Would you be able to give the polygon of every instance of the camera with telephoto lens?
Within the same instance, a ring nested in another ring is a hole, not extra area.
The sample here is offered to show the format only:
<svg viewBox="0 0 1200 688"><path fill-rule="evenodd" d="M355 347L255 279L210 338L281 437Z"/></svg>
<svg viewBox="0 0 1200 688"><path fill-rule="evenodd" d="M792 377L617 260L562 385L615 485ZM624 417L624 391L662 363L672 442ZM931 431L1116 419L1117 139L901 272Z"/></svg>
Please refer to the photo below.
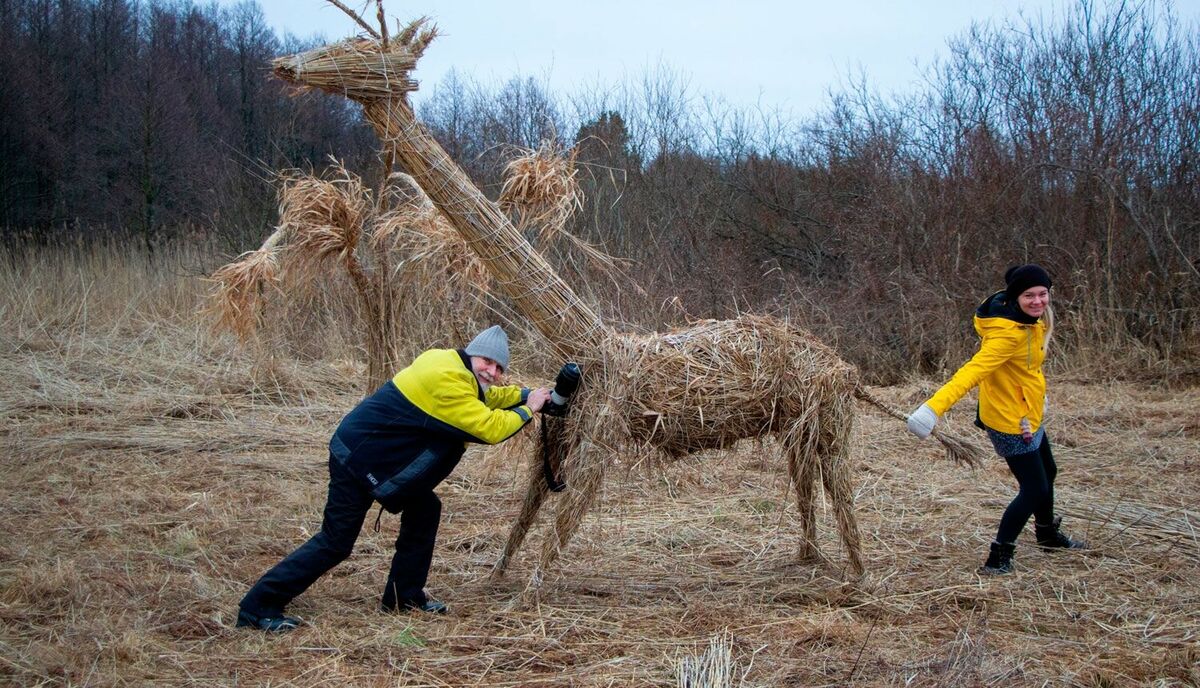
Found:
<svg viewBox="0 0 1200 688"><path fill-rule="evenodd" d="M567 413L571 396L576 392L581 378L581 369L576 363L568 362L560 369L550 398L542 408L542 413L549 416L564 417Z"/></svg>

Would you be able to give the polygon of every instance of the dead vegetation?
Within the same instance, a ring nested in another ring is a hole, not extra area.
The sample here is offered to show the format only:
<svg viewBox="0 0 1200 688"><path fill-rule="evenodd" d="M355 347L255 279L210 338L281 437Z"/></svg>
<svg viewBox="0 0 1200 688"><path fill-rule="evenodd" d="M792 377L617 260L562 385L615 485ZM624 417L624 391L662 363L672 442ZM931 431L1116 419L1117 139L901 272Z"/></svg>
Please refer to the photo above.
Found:
<svg viewBox="0 0 1200 688"><path fill-rule="evenodd" d="M398 522L386 515L379 533L366 530L353 557L298 599L293 608L309 623L292 636L272 638L231 628L237 601L258 574L318 527L325 491L325 442L338 419L358 399L361 368L349 369L336 353L306 362L257 360L209 332L195 311L203 285L121 250L89 257L49 254L11 263L2 272L0 424L4 456L0 490L0 680L16 685L253 684L396 686L681 685L697 671L719 671L734 685L940 685L1196 686L1200 605L1194 581L1200 570L1197 391L1052 380L1060 511L1094 549L1082 554L1037 552L1023 534L1014 577L983 580L974 574L1014 485L998 459L975 473L952 469L935 446L896 433L894 420L864 414L850 440L856 506L868 579L848 585L836 563L798 561L799 524L777 448L744 442L728 453L691 455L652 473L624 463L611 472L597 506L530 609L510 609L523 583L488 581L524 488L524 469L512 455L472 452L440 491L446 507L429 590L453 605L449 617L382 616L374 609ZM927 383L873 390L881 399L903 408L922 399ZM817 527L822 550L838 552L835 529ZM959 410L947 422L962 433L970 432L970 412Z"/></svg>
<svg viewBox="0 0 1200 688"><path fill-rule="evenodd" d="M401 365L402 322L412 316L413 303L424 302L444 304L436 323L453 333L469 332L470 312L461 302L487 291L490 276L409 175L392 173L377 194L367 189L360 178L335 159L321 175L294 170L281 171L278 182L279 222L259 248L242 254L238 259L214 271L211 280L215 284L207 307L217 326L233 332L243 341L264 349L257 335L272 301L289 301L288 294L299 285L314 284L336 299L338 280L348 282L361 323L368 367L365 388L372 391Z"/></svg>
<svg viewBox="0 0 1200 688"><path fill-rule="evenodd" d="M378 90L375 81L411 69L397 45L428 45L416 22L391 44L381 22L379 62L363 59L366 41L275 63L280 73L311 76L322 59L364 72L310 85L362 100L389 153L403 160L540 333L562 351L594 349L601 373L581 402L580 448L604 455L560 508L531 588L491 579L486 572L516 548L501 543L526 481L508 453L475 451L440 491L447 506L429 592L454 604L448 618L381 615L374 600L396 523L363 537L356 555L313 587L291 609L311 623L282 639L231 629L236 601L253 578L317 527L324 496L324 443L337 418L358 400L357 377L330 359L244 358L199 328L189 307L165 308L150 295L163 286L183 305L196 283L147 272L123 302L95 292L95 277L77 269L79 291L39 280L29 264L13 261L4 313L16 326L0 340L0 363L8 381L0 415L5 448L3 543L0 547L0 669L16 683L255 683L379 685L796 685L1189 684L1197 682L1197 564L1194 392L1179 392L1175 403L1150 402L1133 388L1065 386L1058 400L1060 509L1094 549L1045 555L1022 543L1017 576L982 580L973 573L1013 485L999 460L972 475L942 469L927 446L900 435L891 419L868 419L853 429L847 417L855 375L829 348L787 329L782 341L761 341L779 322L741 318L660 336L624 336L609 330L520 237L530 226L510 223L468 180L449 174L402 102L378 100L409 82ZM388 189L372 204L350 175L298 180L300 204L289 206L286 185L279 234L313 261L341 261L360 296L390 273L355 271L364 217L388 212ZM272 239L220 278L231 318L256 325L263 288L274 278ZM368 242L377 255L420 213L411 206ZM619 461L630 438L677 462ZM853 581L819 550L835 550L840 535L852 569L870 573ZM873 392L889 405L910 406L924 394L909 387ZM829 502L804 487L803 472L821 473ZM551 202L536 221L556 223L572 205ZM817 508L835 513L840 533L817 527ZM570 559L562 574L546 575L547 552ZM836 461L812 462L813 447L824 444ZM389 311L363 297L368 321ZM514 171L518 179L546 178L533 168ZM770 457L782 452L791 458L790 472ZM800 387L778 395L771 385Z"/></svg>

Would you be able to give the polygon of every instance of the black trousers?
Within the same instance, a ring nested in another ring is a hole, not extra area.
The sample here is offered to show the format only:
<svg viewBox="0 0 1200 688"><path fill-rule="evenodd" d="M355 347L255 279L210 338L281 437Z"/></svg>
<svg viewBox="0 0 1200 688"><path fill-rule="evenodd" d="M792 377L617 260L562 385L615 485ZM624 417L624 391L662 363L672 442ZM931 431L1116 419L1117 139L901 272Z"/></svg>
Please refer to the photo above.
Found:
<svg viewBox="0 0 1200 688"><path fill-rule="evenodd" d="M997 541L1003 543L1014 543L1031 515L1035 516L1037 523L1051 524L1054 517L1054 483L1057 471L1048 436L1044 436L1040 447L1034 451L1005 458L1019 485L1019 492L1009 505L1003 515L997 533Z"/></svg>
<svg viewBox="0 0 1200 688"><path fill-rule="evenodd" d="M349 557L373 502L372 496L346 466L331 456L329 463L330 478L327 501L320 532L265 573L240 602L241 609L258 616L279 616L289 602L302 593L326 572ZM440 499L430 491L409 498L402 507L400 531L395 543L395 551L382 600L383 606L389 608L410 603L420 605L426 601L424 588L428 575L441 512Z"/></svg>

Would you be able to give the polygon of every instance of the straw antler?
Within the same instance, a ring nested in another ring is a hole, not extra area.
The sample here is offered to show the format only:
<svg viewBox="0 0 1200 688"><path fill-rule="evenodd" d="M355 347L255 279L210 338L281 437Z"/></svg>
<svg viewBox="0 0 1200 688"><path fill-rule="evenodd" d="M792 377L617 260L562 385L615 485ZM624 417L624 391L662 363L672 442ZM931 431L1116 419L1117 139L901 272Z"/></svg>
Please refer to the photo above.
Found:
<svg viewBox="0 0 1200 688"><path fill-rule="evenodd" d="M377 12L377 19L380 25L380 35L381 45L384 51L388 50L389 40L389 36L387 27L387 23L384 11L382 0L376 0Z"/></svg>
<svg viewBox="0 0 1200 688"><path fill-rule="evenodd" d="M381 37L380 33L375 31L361 16L343 3L338 0L328 0L329 3L346 13L353 19L372 37L379 40ZM382 15L383 11L381 1L378 8L382 23ZM384 41L386 45L386 39Z"/></svg>

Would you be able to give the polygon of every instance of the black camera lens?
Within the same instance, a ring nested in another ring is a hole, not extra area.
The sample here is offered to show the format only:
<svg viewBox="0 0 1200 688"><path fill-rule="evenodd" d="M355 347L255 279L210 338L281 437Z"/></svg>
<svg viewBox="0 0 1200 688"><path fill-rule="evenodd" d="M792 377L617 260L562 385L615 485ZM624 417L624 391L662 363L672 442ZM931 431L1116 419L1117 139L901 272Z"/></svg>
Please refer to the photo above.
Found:
<svg viewBox="0 0 1200 688"><path fill-rule="evenodd" d="M560 370L557 376L554 389L554 393L563 398L568 398L573 395L576 391L581 378L581 371L578 365L572 362L567 362Z"/></svg>

